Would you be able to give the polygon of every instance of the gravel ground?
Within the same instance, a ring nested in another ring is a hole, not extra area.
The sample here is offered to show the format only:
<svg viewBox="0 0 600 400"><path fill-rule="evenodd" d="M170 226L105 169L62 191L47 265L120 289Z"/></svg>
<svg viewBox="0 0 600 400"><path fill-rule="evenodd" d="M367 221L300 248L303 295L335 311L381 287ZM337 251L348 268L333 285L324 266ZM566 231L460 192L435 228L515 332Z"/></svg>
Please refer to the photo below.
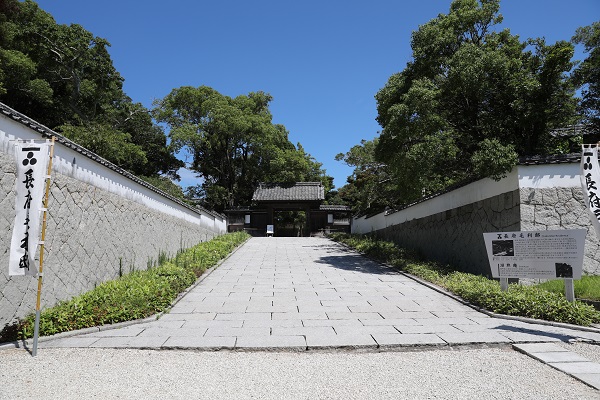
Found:
<svg viewBox="0 0 600 400"><path fill-rule="evenodd" d="M275 352L214 352L134 350L128 349L42 349L34 359L24 350L0 350L0 399L38 398L43 399L119 398L128 399L215 399L366 399L600 399L599 392L568 376L507 347L495 348L405 351L401 352L317 352L297 353Z"/></svg>

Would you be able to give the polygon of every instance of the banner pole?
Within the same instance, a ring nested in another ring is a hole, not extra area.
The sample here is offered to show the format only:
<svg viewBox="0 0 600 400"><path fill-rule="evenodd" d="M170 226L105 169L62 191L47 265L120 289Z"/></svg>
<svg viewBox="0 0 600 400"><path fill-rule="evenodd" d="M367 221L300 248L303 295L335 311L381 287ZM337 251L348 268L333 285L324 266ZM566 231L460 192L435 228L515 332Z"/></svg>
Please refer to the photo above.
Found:
<svg viewBox="0 0 600 400"><path fill-rule="evenodd" d="M50 177L51 175L54 150L55 137L53 136L51 140L50 153L46 178L45 195L43 207L43 217L41 233L41 238L39 262L38 282L36 306L36 313L34 329L34 337L32 355L34 358L37 354L37 349L39 334L39 327L41 307L41 295L43 276L43 266L44 254L45 236L47 221L47 214L49 198L49 194L51 181Z"/></svg>

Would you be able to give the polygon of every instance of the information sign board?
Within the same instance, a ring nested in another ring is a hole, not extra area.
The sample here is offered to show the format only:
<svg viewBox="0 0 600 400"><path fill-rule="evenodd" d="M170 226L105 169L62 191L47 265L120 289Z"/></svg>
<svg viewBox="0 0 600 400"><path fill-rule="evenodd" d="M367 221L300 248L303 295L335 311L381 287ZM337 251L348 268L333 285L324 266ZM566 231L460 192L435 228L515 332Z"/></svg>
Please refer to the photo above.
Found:
<svg viewBox="0 0 600 400"><path fill-rule="evenodd" d="M567 230L528 231L508 232L496 232L483 234L492 276L496 278L534 278L545 279L568 278L581 279L586 231L582 229Z"/></svg>

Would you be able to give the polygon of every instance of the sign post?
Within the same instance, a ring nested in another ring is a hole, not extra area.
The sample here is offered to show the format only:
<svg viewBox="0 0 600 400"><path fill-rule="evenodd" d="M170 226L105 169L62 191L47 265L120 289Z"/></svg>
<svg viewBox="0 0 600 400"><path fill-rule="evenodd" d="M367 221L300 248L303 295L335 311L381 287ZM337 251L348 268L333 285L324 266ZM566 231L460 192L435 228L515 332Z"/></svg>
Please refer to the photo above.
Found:
<svg viewBox="0 0 600 400"><path fill-rule="evenodd" d="M496 232L483 234L491 270L492 276L499 279L503 290L508 289L508 278L521 278L552 279L561 278L565 279L566 296L569 301L574 301L573 279L580 279L582 274L584 248L587 231L583 229L576 229L572 230L558 230L510 232Z"/></svg>
<svg viewBox="0 0 600 400"><path fill-rule="evenodd" d="M43 276L43 263L44 259L45 237L47 222L47 217L49 194L51 179L52 163L54 152L54 143L55 139L53 136L52 138L46 178L45 190L45 194L43 206L43 214L41 235L40 250L39 262L38 283L36 305L36 313L34 329L34 340L32 353L33 357L37 355L37 349L39 334L39 327L41 308L41 296Z"/></svg>

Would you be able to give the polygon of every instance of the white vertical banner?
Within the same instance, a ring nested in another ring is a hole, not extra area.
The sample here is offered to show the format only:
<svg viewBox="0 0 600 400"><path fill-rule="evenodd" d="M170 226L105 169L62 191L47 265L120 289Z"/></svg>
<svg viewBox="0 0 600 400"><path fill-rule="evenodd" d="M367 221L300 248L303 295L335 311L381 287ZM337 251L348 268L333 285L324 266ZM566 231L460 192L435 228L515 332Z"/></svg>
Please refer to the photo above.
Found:
<svg viewBox="0 0 600 400"><path fill-rule="evenodd" d="M600 192L598 189L600 186L600 167L598 161L598 149L597 145L586 145L582 145L581 170L581 181L585 203L590 215L590 219L598 237L600 237Z"/></svg>
<svg viewBox="0 0 600 400"><path fill-rule="evenodd" d="M9 265L9 275L37 275L38 270L35 261L36 250L39 243L41 214L44 196L50 144L30 141L16 141L15 146L15 154L17 162L17 167L15 217L11 245Z"/></svg>

